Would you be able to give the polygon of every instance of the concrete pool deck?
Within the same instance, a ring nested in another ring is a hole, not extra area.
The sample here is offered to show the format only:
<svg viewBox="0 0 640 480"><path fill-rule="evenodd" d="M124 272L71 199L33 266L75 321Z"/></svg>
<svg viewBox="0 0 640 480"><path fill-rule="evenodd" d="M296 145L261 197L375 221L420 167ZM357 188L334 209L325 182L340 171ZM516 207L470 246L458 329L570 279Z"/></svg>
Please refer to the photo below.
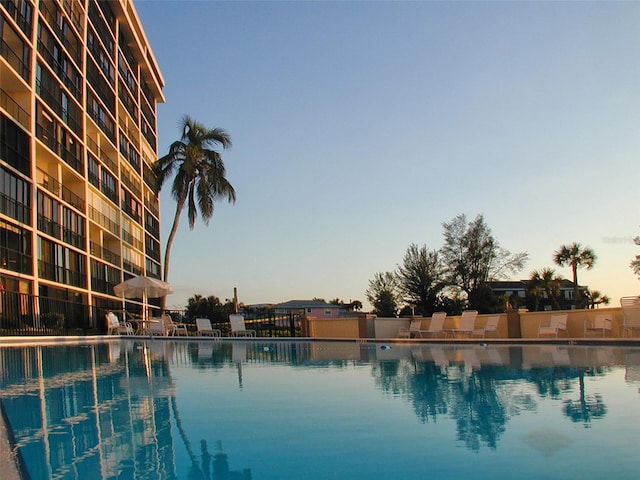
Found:
<svg viewBox="0 0 640 480"><path fill-rule="evenodd" d="M12 448L12 444L5 420L3 412L0 416L0 478L4 480L22 480L18 466L18 460L17 455Z"/></svg>

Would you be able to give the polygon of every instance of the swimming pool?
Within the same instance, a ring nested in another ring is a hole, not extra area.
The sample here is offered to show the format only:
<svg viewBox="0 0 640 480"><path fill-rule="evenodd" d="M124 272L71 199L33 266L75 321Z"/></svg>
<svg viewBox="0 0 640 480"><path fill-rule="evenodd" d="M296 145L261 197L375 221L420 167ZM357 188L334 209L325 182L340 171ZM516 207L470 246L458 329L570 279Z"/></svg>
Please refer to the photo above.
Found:
<svg viewBox="0 0 640 480"><path fill-rule="evenodd" d="M638 450L640 415L640 347L409 345L343 342L183 341L134 339L95 344L0 348L2 409L23 468L31 479L301 479L441 478L508 479L635 479L640 469Z"/></svg>

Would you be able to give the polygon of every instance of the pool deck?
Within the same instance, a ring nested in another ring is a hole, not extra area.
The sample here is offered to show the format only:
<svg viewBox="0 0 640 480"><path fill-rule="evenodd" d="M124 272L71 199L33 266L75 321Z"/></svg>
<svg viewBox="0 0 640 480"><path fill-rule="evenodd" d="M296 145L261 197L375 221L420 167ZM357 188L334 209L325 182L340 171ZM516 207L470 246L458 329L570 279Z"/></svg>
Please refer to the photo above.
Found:
<svg viewBox="0 0 640 480"><path fill-rule="evenodd" d="M4 480L21 480L22 476L20 475L17 461L18 461L17 457L12 448L9 438L9 433L5 422L4 415L0 415L0 478Z"/></svg>
<svg viewBox="0 0 640 480"><path fill-rule="evenodd" d="M28 336L0 337L0 347L7 346L17 346L50 345L76 343L97 343L108 342L117 340L174 341L186 342L191 341L206 341L217 342L221 341L242 342L338 342L390 344L469 344L487 345L492 344L505 345L509 344L518 345L552 344L563 345L595 345L626 346L640 346L640 337L630 338L603 338L599 337L555 338L427 338L343 338L321 337L231 337L189 336L103 335L93 335L91 336Z"/></svg>

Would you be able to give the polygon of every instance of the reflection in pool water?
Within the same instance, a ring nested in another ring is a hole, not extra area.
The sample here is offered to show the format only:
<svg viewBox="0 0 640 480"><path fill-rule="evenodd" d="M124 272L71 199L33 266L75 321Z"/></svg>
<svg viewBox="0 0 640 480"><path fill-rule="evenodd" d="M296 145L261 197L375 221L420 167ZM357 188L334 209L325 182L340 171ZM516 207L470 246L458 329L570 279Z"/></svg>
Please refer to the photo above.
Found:
<svg viewBox="0 0 640 480"><path fill-rule="evenodd" d="M555 346L383 345L372 343L175 341L134 339L87 345L0 347L2 408L23 468L32 479L96 479L119 478L152 479L296 479L427 478L608 478L634 479L640 469L637 447L640 412L640 349L628 347Z"/></svg>

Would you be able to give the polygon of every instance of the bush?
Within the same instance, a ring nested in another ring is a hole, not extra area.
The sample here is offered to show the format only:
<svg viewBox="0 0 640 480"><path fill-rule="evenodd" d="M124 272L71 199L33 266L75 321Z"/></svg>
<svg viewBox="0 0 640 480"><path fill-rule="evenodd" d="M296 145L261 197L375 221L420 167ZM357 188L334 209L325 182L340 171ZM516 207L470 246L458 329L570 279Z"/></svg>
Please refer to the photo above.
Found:
<svg viewBox="0 0 640 480"><path fill-rule="evenodd" d="M48 312L40 315L40 320L42 324L45 328L52 329L56 329L63 328L65 319L64 315L60 313Z"/></svg>

